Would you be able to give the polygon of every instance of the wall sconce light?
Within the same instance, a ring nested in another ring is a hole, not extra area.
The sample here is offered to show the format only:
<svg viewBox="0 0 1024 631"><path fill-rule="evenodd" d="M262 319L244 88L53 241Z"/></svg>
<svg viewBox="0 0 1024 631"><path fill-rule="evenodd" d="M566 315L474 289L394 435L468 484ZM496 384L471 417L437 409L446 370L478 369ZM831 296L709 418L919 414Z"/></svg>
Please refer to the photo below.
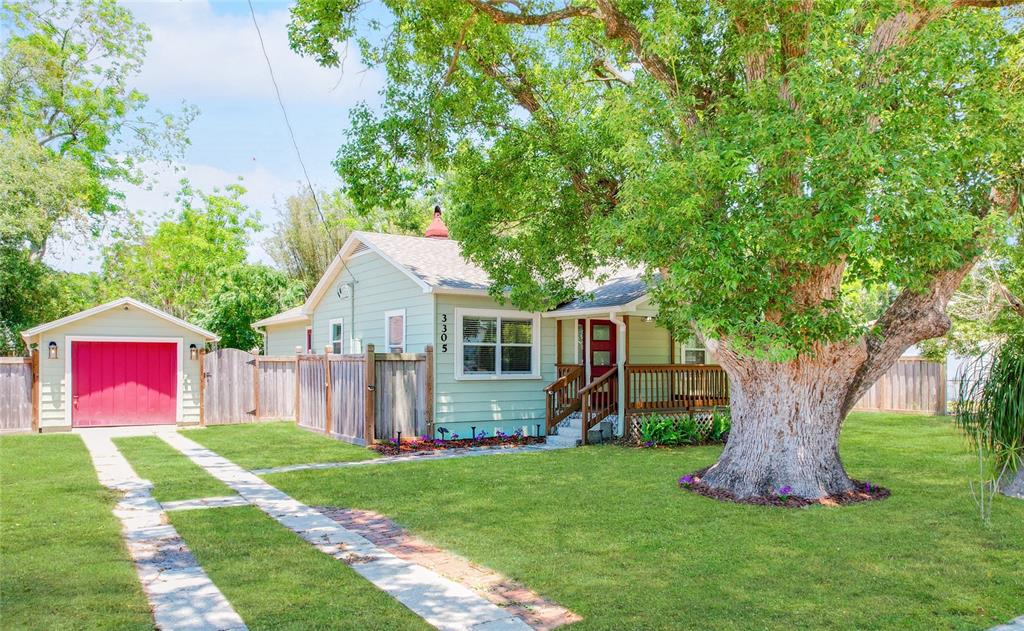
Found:
<svg viewBox="0 0 1024 631"><path fill-rule="evenodd" d="M58 359L58 347L56 341L50 341L48 345L48 359Z"/></svg>
<svg viewBox="0 0 1024 631"><path fill-rule="evenodd" d="M653 323L655 319L653 316L644 316L643 318L643 322L648 323Z"/></svg>
<svg viewBox="0 0 1024 631"><path fill-rule="evenodd" d="M196 344L191 344L189 347L190 360L197 360L198 358L199 352Z"/></svg>

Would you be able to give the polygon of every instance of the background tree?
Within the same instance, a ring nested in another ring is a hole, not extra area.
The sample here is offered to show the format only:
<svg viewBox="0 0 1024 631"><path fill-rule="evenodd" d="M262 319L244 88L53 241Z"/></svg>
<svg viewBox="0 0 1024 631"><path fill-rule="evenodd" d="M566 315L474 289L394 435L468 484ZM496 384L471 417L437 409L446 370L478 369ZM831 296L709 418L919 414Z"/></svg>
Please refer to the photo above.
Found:
<svg viewBox="0 0 1024 631"><path fill-rule="evenodd" d="M22 330L101 303L103 294L98 275L58 272L39 262L31 260L27 250L0 245L0 355L12 355L23 354L26 350L19 335Z"/></svg>
<svg viewBox="0 0 1024 631"><path fill-rule="evenodd" d="M220 346L248 350L263 347L263 337L251 328L251 323L302 303L307 292L301 281L289 277L280 271L264 265L240 264L222 271L218 276L210 297L196 310L191 314L191 320L221 336Z"/></svg>
<svg viewBox="0 0 1024 631"><path fill-rule="evenodd" d="M185 131L195 112L188 107L178 116L145 113L146 96L130 87L132 79L139 72L149 35L145 26L134 20L129 11L109 0L42 1L38 2L3 2L0 14L5 33L0 44L0 353L23 352L19 331L101 302L101 292L96 276L55 271L42 260L53 237L96 239L111 219L128 217L117 184L142 182L141 164L146 160L178 158L187 142Z"/></svg>
<svg viewBox="0 0 1024 631"><path fill-rule="evenodd" d="M0 213L7 233L17 229L33 260L41 260L53 235L98 234L105 219L123 212L122 195L113 186L119 182L141 182L140 160L180 157L187 142L185 131L195 112L188 108L177 117L161 113L151 116L144 112L148 97L131 87L131 81L140 71L150 34L145 25L135 21L130 12L111 0L45 0L41 2L5 2L1 11L7 35L0 46L0 161L3 167Z"/></svg>
<svg viewBox="0 0 1024 631"><path fill-rule="evenodd" d="M194 190L185 183L177 198L181 208L176 216L159 222L151 234L141 233L132 238L126 236L105 249L101 274L112 295L128 295L182 318L187 318L205 304L219 285L223 271L245 262L252 235L262 227L240 200L246 189L238 185L230 185L221 193L208 194Z"/></svg>
<svg viewBox="0 0 1024 631"><path fill-rule="evenodd" d="M289 31L293 47L327 65L339 64L338 44L360 35L364 60L388 72L381 114L358 108L336 163L358 208L406 200L444 174L453 211L449 224L465 253L491 273L497 293L509 286L511 302L526 308L549 307L575 293L574 282L610 262L643 265L650 271L660 320L680 338L692 331L703 338L731 379L734 426L727 446L703 481L740 497L764 495L783 485L810 499L853 489L838 455L838 438L844 417L861 396L910 345L947 332L946 304L1006 216L1017 211L1024 186L1024 86L1021 36L995 8L1013 1L939 0L924 3L839 0L669 2L582 0L561 4L532 0L384 0L394 20L358 21L359 4L298 0ZM872 327L851 316L843 286L897 291ZM388 28L383 37L359 28Z"/></svg>
<svg viewBox="0 0 1024 631"><path fill-rule="evenodd" d="M978 264L965 279L950 301L949 309L952 325L948 335L922 344L927 355L935 359L944 359L948 352L966 356L973 356L992 350L1012 337L1024 339L1024 246L1024 216L1019 214L1009 220L1005 237L994 239L993 246L979 260Z"/></svg>
<svg viewBox="0 0 1024 631"><path fill-rule="evenodd" d="M385 211L379 207L357 214L347 196L340 191L318 193L319 210L307 188L287 198L281 211L282 219L272 230L273 235L266 243L267 250L274 262L291 276L302 281L307 292L312 290L350 233L355 230L362 230L400 234L422 234L430 216L425 203L412 203L402 209Z"/></svg>

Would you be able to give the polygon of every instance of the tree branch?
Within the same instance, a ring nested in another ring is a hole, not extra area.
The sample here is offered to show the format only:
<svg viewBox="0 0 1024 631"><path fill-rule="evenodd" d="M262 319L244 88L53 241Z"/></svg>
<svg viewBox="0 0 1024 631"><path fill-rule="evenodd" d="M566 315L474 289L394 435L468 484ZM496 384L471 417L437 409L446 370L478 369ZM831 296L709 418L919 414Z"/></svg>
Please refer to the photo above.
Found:
<svg viewBox="0 0 1024 631"><path fill-rule="evenodd" d="M503 24L513 24L535 26L549 24L577 17L595 17L593 8L580 6L570 6L557 10L541 14L514 13L498 8L503 4L510 4L499 0L490 1L486 0L465 0L472 6L481 12L489 16L493 21Z"/></svg>
<svg viewBox="0 0 1024 631"><path fill-rule="evenodd" d="M653 76L668 89L671 96L679 96L679 85L669 65L659 56L649 52L643 44L641 33L625 14L620 11L611 0L596 0L599 16L604 25L605 35L610 39L616 39L624 41L630 48L642 66Z"/></svg>

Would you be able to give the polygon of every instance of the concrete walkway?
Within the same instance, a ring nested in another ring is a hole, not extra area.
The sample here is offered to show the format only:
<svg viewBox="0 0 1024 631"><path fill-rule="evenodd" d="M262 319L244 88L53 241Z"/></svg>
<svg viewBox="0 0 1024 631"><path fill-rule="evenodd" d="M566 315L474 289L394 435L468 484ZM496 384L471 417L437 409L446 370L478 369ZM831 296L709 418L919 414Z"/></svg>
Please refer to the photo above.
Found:
<svg viewBox="0 0 1024 631"><path fill-rule="evenodd" d="M488 601L465 586L443 577L419 565L397 557L317 511L301 503L267 483L257 476L178 433L161 432L159 436L202 468L234 490L245 499L325 553L348 564L359 574L390 595L438 629L458 631L473 630L477 631L506 630L526 631L531 629L525 622Z"/></svg>
<svg viewBox="0 0 1024 631"><path fill-rule="evenodd" d="M1024 616L1021 616L1003 625L991 628L989 631L1024 631Z"/></svg>
<svg viewBox="0 0 1024 631"><path fill-rule="evenodd" d="M414 454L399 456L386 456L369 460L288 465L250 470L257 475L261 475L309 470L357 467L408 462L442 460L459 458L534 453L570 448L568 445L537 444L518 447L490 447L464 448L418 452Z"/></svg>
<svg viewBox="0 0 1024 631"><path fill-rule="evenodd" d="M244 630L246 626L241 618L199 565L187 546L167 519L160 505L151 495L151 484L138 476L110 439L115 436L152 434L159 430L132 428L97 428L77 430L90 453L101 484L124 495L113 511L122 523L122 533L152 610L157 628L166 631L195 631Z"/></svg>

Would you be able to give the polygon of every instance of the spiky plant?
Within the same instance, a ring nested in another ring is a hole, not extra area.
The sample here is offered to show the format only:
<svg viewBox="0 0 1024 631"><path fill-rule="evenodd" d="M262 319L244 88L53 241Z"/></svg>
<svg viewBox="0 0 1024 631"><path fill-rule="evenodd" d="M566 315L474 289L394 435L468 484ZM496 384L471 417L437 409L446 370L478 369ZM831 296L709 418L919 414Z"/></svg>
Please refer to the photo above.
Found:
<svg viewBox="0 0 1024 631"><path fill-rule="evenodd" d="M990 355L983 355L967 366L961 375L959 398L954 421L974 446L982 450L991 460L997 473L1024 469L1024 336L1012 337Z"/></svg>

